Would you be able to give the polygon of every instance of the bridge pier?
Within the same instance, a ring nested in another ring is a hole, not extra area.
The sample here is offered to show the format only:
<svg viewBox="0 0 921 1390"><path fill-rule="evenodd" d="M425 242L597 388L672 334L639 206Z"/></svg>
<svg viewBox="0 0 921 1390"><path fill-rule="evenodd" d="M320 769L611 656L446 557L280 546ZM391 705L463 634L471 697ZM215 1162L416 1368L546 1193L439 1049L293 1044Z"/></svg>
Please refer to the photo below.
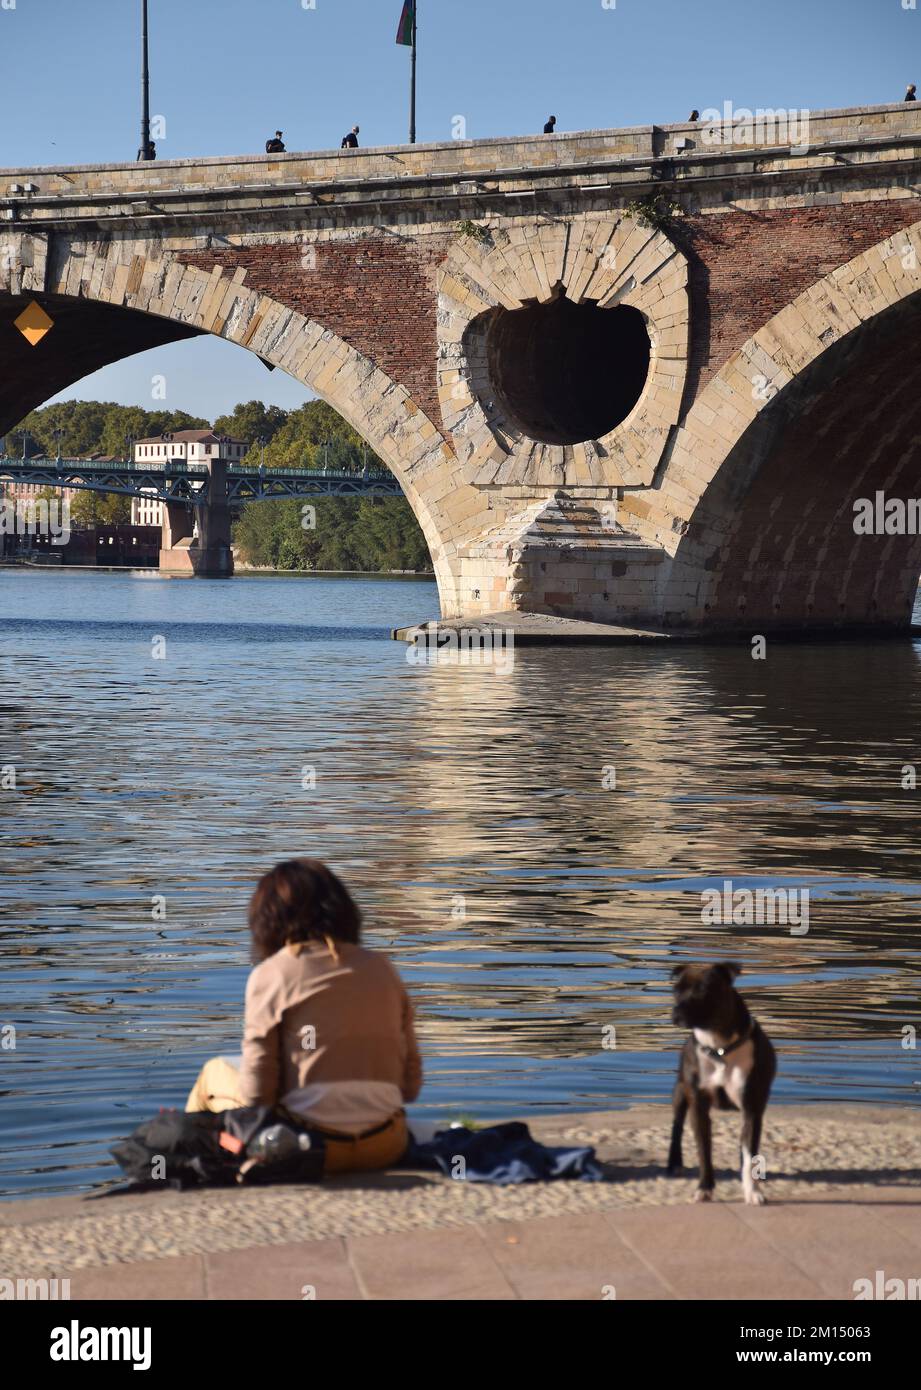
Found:
<svg viewBox="0 0 921 1390"><path fill-rule="evenodd" d="M166 573L187 574L205 577L231 577L235 568L231 543L231 519L227 496L227 466L224 460L215 460L208 463L209 481L204 500L191 506L184 503L165 503L159 564L160 570Z"/></svg>
<svg viewBox="0 0 921 1390"><path fill-rule="evenodd" d="M583 621L640 626L658 626L657 593L667 558L663 548L618 525L616 502L576 499L561 491L530 506L460 552L458 593L460 613L446 616L476 617L505 611L559 616Z"/></svg>

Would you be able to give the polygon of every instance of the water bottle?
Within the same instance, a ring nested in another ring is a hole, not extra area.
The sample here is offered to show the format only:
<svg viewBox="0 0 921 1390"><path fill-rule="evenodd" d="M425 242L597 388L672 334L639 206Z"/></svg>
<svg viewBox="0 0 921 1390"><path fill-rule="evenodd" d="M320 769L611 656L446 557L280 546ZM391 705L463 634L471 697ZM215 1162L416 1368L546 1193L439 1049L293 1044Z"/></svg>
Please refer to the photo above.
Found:
<svg viewBox="0 0 921 1390"><path fill-rule="evenodd" d="M247 1146L247 1156L258 1162L268 1164L284 1161L311 1148L310 1136L305 1132L296 1132L287 1125L278 1123L260 1131Z"/></svg>

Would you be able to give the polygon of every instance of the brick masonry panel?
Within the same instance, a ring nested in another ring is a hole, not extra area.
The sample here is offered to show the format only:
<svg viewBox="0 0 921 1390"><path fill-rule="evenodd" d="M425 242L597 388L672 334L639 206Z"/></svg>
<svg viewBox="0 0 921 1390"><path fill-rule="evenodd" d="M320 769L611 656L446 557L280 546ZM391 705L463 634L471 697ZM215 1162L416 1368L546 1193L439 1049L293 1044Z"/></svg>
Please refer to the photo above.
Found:
<svg viewBox="0 0 921 1390"><path fill-rule="evenodd" d="M218 264L230 274L242 266L246 271L246 286L271 297L327 328L406 388L436 426L441 424L436 375L437 344L435 270L444 255L444 243L414 241L392 235L372 233L360 237L311 243L315 261L306 267L302 262L308 246L286 242L182 253L183 262L209 271Z"/></svg>
<svg viewBox="0 0 921 1390"><path fill-rule="evenodd" d="M691 300L691 357L686 402L688 406L734 352L765 323L811 285L866 250L919 220L919 202L912 198L810 208L784 208L683 218L676 241L689 260Z"/></svg>

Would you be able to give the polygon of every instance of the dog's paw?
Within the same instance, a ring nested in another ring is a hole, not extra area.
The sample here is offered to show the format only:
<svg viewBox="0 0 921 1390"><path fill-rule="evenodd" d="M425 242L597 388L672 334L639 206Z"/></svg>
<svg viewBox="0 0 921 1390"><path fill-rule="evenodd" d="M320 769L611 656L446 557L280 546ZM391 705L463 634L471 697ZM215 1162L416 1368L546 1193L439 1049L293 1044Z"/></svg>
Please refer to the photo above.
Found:
<svg viewBox="0 0 921 1390"><path fill-rule="evenodd" d="M747 1205L765 1205L767 1200L765 1195L760 1187L754 1187L744 1193L744 1200Z"/></svg>
<svg viewBox="0 0 921 1390"><path fill-rule="evenodd" d="M708 1202L713 1200L713 1189L698 1188L695 1193L693 1199L695 1203Z"/></svg>

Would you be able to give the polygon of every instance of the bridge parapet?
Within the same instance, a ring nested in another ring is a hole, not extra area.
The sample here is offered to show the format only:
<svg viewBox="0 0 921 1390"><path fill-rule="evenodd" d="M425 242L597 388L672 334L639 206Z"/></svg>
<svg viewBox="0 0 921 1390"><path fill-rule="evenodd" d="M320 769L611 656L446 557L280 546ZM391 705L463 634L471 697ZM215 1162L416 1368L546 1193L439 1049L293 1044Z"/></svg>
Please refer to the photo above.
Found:
<svg viewBox="0 0 921 1390"><path fill-rule="evenodd" d="M826 168L831 176L847 177L849 165L921 157L921 102L812 112L756 111L749 137L714 142L704 122L416 145L369 148L347 153L331 151L212 157L143 163L0 169L0 206L5 222L34 224L114 215L160 219L172 212L317 206L369 199L405 200L422 196L500 197L528 186L584 186L579 181L605 174L617 182L643 184L651 175L686 180ZM799 121L792 136L788 116ZM674 161L674 169L662 169L662 161Z"/></svg>

